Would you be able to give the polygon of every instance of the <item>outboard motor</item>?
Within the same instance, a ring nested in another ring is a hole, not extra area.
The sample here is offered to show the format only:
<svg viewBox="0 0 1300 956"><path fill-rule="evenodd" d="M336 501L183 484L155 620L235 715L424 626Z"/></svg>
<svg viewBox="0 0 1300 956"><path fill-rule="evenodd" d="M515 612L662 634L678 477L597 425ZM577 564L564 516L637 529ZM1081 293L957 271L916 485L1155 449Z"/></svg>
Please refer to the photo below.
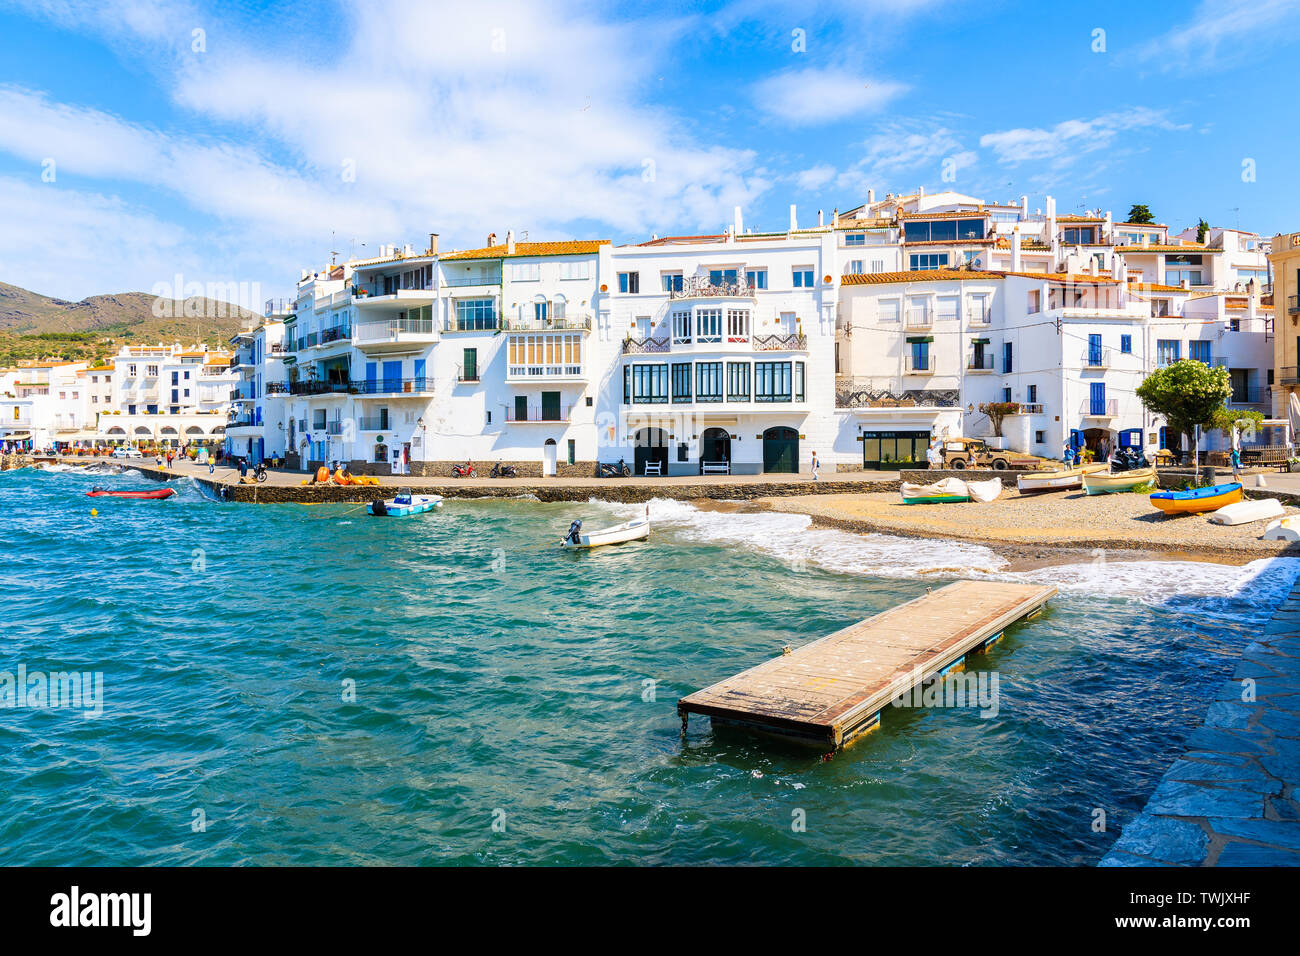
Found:
<svg viewBox="0 0 1300 956"><path fill-rule="evenodd" d="M580 544L580 532L582 524L581 520L578 519L573 521L569 530L566 536L566 540L575 545Z"/></svg>
<svg viewBox="0 0 1300 956"><path fill-rule="evenodd" d="M372 514L376 516L386 516L388 513L385 503L383 499L376 499L372 504Z"/></svg>

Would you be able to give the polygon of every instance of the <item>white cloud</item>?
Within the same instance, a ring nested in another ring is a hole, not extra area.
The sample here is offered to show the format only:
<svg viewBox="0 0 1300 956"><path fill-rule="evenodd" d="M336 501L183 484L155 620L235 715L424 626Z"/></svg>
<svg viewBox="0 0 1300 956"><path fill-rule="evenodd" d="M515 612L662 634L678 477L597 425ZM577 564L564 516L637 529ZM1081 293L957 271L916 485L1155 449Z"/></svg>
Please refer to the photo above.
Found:
<svg viewBox="0 0 1300 956"><path fill-rule="evenodd" d="M1144 59L1161 61L1166 68L1202 68L1219 65L1222 59L1242 60L1259 56L1261 48L1293 37L1295 28L1300 25L1300 0L1202 0L1191 20L1167 32L1141 48L1140 54Z"/></svg>
<svg viewBox="0 0 1300 956"><path fill-rule="evenodd" d="M1069 165L1080 155L1105 148L1112 148L1117 136L1123 132L1138 130L1182 130L1190 127L1172 122L1165 111L1146 108L1133 108L1101 115L1091 119L1072 119L1063 121L1050 128L1019 128L984 134L980 140L980 146L992 150L999 162L1014 165L1024 162L1049 160L1061 165Z"/></svg>
<svg viewBox="0 0 1300 956"><path fill-rule="evenodd" d="M908 89L900 83L876 80L851 70L836 68L808 68L800 70L788 70L768 77L754 85L751 94L757 106L780 121L799 126L826 123L865 113L880 111Z"/></svg>
<svg viewBox="0 0 1300 956"><path fill-rule="evenodd" d="M836 176L837 171L833 166L826 164L820 164L799 172L795 177L795 181L800 190L814 192L822 188L833 180Z"/></svg>
<svg viewBox="0 0 1300 956"><path fill-rule="evenodd" d="M954 182L944 180L945 166L954 174L972 167L977 161L976 155L964 147L956 133L945 126L910 122L893 122L882 126L861 145L861 157L836 177L836 186L862 199L867 188L881 189L890 185L905 191L915 184L929 183L955 186Z"/></svg>

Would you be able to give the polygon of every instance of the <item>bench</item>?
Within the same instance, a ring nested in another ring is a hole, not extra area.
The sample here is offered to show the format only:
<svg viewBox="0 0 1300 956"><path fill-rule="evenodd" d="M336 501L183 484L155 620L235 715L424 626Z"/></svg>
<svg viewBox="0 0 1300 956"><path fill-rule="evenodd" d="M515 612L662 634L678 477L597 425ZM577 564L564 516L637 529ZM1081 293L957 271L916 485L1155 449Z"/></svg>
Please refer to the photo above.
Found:
<svg viewBox="0 0 1300 956"><path fill-rule="evenodd" d="M656 461L647 461L644 465L643 476L662 476L662 467L660 462Z"/></svg>
<svg viewBox="0 0 1300 956"><path fill-rule="evenodd" d="M702 474L731 474L729 461L718 461L714 462L704 461L701 464Z"/></svg>

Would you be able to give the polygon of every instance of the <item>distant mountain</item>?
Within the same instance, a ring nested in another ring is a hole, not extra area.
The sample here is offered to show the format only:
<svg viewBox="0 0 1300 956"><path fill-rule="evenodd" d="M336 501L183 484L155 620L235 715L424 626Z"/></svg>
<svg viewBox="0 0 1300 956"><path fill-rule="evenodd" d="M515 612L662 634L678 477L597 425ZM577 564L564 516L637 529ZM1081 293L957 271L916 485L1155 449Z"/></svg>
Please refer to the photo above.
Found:
<svg viewBox="0 0 1300 956"><path fill-rule="evenodd" d="M136 292L93 296L76 303L46 296L0 282L0 366L11 365L22 359L42 359L93 360L107 358L126 344L146 344L169 343L226 345L230 336L259 317L252 312L226 302L201 298L185 300L158 300L153 295Z"/></svg>

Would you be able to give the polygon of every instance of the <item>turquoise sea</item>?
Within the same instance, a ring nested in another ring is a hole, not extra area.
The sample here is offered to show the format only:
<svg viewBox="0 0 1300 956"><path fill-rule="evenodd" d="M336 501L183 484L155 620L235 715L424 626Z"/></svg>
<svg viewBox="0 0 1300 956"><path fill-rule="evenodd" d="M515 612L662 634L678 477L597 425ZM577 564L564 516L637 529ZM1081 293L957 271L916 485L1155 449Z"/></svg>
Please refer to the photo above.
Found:
<svg viewBox="0 0 1300 956"><path fill-rule="evenodd" d="M1018 627L974 667L999 673L1000 712L989 720L970 708L887 710L882 728L825 764L816 753L714 732L699 718L682 740L676 698L960 575L1005 574L986 548L810 530L802 517L705 512L674 501L653 502L654 540L578 556L553 547L575 516L595 528L640 506L455 500L427 518L379 521L350 506L252 506L212 502L189 479L174 481L179 496L159 503L86 499L91 485L157 487L134 471L114 476L27 469L0 474L4 641L0 672L102 671L103 714L91 718L71 709L0 708L0 864L1094 864L1142 806L1245 644L1298 574L1294 559L1242 566L1110 561L1008 575L1062 587L1045 616ZM1093 832L1096 807L1107 812L1107 832Z"/></svg>

